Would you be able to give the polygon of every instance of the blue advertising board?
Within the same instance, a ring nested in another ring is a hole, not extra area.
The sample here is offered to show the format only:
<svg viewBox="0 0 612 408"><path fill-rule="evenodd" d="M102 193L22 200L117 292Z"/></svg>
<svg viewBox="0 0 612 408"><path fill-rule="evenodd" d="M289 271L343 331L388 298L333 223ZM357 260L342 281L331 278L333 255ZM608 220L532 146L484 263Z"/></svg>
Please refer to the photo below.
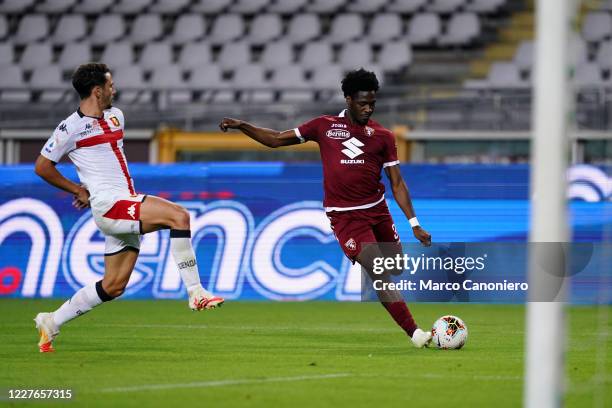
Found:
<svg viewBox="0 0 612 408"><path fill-rule="evenodd" d="M130 171L139 192L161 196L184 205L192 213L192 235L203 283L211 290L230 299L265 300L360 300L360 271L342 253L334 237L322 207L322 171L319 164L251 163L207 163L162 165L131 164ZM103 273L104 238L97 229L89 211L78 211L71 207L71 196L46 184L35 175L31 165L0 166L0 297L67 297L84 285L100 279ZM419 220L437 242L521 242L526 240L529 222L529 168L525 165L403 165L402 171L410 189ZM570 218L574 242L612 241L612 186L609 168L577 166L569 171ZM139 260L124 296L130 298L183 298L185 292L169 251L169 238L167 230L144 235ZM402 241L415 242L408 223L387 188L387 200ZM73 165L58 165L59 170L72 179L77 179ZM612 272L603 270L598 278L607 283Z"/></svg>

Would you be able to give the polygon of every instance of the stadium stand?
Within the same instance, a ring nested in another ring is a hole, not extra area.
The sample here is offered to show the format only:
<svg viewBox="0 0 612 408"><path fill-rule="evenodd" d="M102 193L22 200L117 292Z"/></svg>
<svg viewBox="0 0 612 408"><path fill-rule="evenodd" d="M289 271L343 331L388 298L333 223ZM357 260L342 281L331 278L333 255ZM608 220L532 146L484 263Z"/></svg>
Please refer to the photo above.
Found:
<svg viewBox="0 0 612 408"><path fill-rule="evenodd" d="M0 3L0 65L11 80L4 79L0 92L0 101L50 103L57 99L39 90L47 77L50 89L65 86L75 65L86 60L105 60L116 72L118 85L127 89L118 96L119 101L132 103L134 109L159 110L164 101L180 104L199 104L203 101L222 103L253 101L278 104L319 102L332 104L340 99L338 84L343 72L362 66L377 72L387 94L400 101L412 92L422 95L435 95L441 87L450 87L455 91L441 93L452 99L452 93L460 99L474 91L479 99L483 92L529 91L533 61L533 8L530 0L237 0L6 0ZM577 85L586 88L609 86L612 81L612 2L600 0L598 7L581 10L581 33L572 41ZM433 112L447 102L438 97L429 96L426 119L452 116ZM473 110L482 110L473 103ZM185 86L194 87L187 93Z"/></svg>

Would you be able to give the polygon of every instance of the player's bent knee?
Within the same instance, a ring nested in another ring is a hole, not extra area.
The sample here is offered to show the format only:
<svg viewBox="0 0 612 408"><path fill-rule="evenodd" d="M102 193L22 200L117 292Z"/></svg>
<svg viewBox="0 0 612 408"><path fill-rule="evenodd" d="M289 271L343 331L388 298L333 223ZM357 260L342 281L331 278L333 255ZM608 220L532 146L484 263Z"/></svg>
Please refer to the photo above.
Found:
<svg viewBox="0 0 612 408"><path fill-rule="evenodd" d="M172 228L185 230L190 228L190 215L188 211L182 207L178 206L173 216L173 221L175 225L172 226Z"/></svg>

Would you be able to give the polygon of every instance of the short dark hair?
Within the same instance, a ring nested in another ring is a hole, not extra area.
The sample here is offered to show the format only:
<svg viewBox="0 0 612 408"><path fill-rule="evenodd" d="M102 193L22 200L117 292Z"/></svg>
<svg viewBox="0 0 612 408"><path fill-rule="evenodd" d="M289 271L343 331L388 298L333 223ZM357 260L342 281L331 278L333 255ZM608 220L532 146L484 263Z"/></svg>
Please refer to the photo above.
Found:
<svg viewBox="0 0 612 408"><path fill-rule="evenodd" d="M109 68L106 64L100 63L87 63L79 66L74 72L72 76L72 84L82 100L91 95L92 89L96 86L103 86L107 81L105 74L110 72Z"/></svg>
<svg viewBox="0 0 612 408"><path fill-rule="evenodd" d="M371 91L377 92L379 88L379 83L374 72L368 71L362 68L348 72L342 81L342 90L345 97L354 96L357 92L362 91L366 92Z"/></svg>

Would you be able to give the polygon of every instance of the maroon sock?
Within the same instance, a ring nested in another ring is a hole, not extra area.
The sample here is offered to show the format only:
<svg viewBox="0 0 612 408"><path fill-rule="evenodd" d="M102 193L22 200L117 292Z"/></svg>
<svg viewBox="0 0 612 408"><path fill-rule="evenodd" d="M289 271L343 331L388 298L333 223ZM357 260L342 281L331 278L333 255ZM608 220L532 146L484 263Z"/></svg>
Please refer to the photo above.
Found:
<svg viewBox="0 0 612 408"><path fill-rule="evenodd" d="M411 337L417 328L417 326L407 306L404 302L398 301L396 302L382 302L383 305L399 326Z"/></svg>

